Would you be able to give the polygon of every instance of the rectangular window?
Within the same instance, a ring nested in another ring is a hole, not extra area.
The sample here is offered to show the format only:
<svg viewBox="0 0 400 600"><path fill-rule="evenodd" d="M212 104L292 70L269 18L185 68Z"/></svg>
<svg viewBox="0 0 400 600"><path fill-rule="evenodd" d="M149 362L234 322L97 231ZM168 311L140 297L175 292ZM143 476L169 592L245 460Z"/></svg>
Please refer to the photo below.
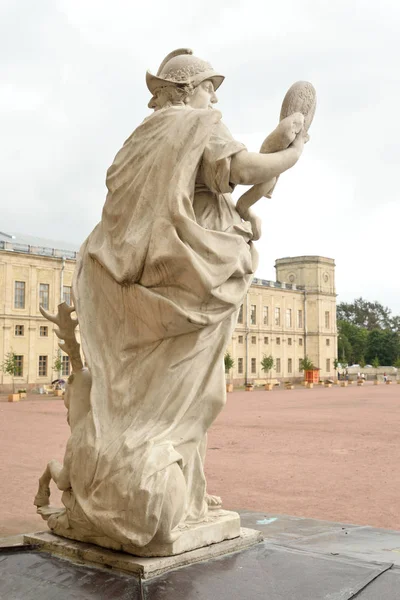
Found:
<svg viewBox="0 0 400 600"><path fill-rule="evenodd" d="M238 358L238 372L239 374L243 374L243 358Z"/></svg>
<svg viewBox="0 0 400 600"><path fill-rule="evenodd" d="M278 337L276 339L276 344L279 345L281 344L281 339L282 338Z"/></svg>
<svg viewBox="0 0 400 600"><path fill-rule="evenodd" d="M48 337L48 326L40 326L39 331L40 338L41 337Z"/></svg>
<svg viewBox="0 0 400 600"><path fill-rule="evenodd" d="M243 304L242 304L239 309L238 318L237 322L242 324L243 322Z"/></svg>
<svg viewBox="0 0 400 600"><path fill-rule="evenodd" d="M325 328L329 328L330 326L330 313L329 311L325 311Z"/></svg>
<svg viewBox="0 0 400 600"><path fill-rule="evenodd" d="M286 328L291 328L292 326L292 309L288 308L287 310L286 308Z"/></svg>
<svg viewBox="0 0 400 600"><path fill-rule="evenodd" d="M49 284L45 284L41 283L39 285L39 306L42 306L46 311L49 307Z"/></svg>
<svg viewBox="0 0 400 600"><path fill-rule="evenodd" d="M256 336L252 336L251 338L251 342L252 344L256 344Z"/></svg>
<svg viewBox="0 0 400 600"><path fill-rule="evenodd" d="M298 340L299 346L303 346L303 339L301 338L299 338L299 342Z"/></svg>
<svg viewBox="0 0 400 600"><path fill-rule="evenodd" d="M269 338L268 337L264 337L264 344L268 344L269 342Z"/></svg>
<svg viewBox="0 0 400 600"><path fill-rule="evenodd" d="M263 306L263 323L264 325L268 325L269 319L269 311L268 306Z"/></svg>
<svg viewBox="0 0 400 600"><path fill-rule="evenodd" d="M40 355L39 357L38 376L41 377L46 377L47 375L48 361L48 356L44 355Z"/></svg>
<svg viewBox="0 0 400 600"><path fill-rule="evenodd" d="M14 296L14 308L23 309L25 308L25 282L19 281L15 281Z"/></svg>
<svg viewBox="0 0 400 600"><path fill-rule="evenodd" d="M252 325L256 325L256 305L251 305L250 316L250 324Z"/></svg>
<svg viewBox="0 0 400 600"><path fill-rule="evenodd" d="M330 359L326 359L326 371L329 372L330 372Z"/></svg>
<svg viewBox="0 0 400 600"><path fill-rule="evenodd" d="M292 374L292 360L290 357L288 360L288 374Z"/></svg>
<svg viewBox="0 0 400 600"><path fill-rule="evenodd" d="M288 339L288 346L292 346L292 339L290 336Z"/></svg>
<svg viewBox="0 0 400 600"><path fill-rule="evenodd" d="M68 377L70 373L70 359L68 355L63 355L62 358L62 363L61 374L62 376L66 376Z"/></svg>
<svg viewBox="0 0 400 600"><path fill-rule="evenodd" d="M63 302L67 303L68 305L72 305L71 286L63 286Z"/></svg>
<svg viewBox="0 0 400 600"><path fill-rule="evenodd" d="M24 336L24 325L15 325L15 336Z"/></svg>
<svg viewBox="0 0 400 600"><path fill-rule="evenodd" d="M299 360L298 366L298 370L301 371L301 364L303 359L301 357Z"/></svg>
<svg viewBox="0 0 400 600"><path fill-rule="evenodd" d="M252 374L256 374L256 358L251 358L251 372Z"/></svg>
<svg viewBox="0 0 400 600"><path fill-rule="evenodd" d="M15 371L14 373L16 377L23 377L23 356L21 355L15 355Z"/></svg>
<svg viewBox="0 0 400 600"><path fill-rule="evenodd" d="M330 346L330 339L326 339L326 346Z"/></svg>
<svg viewBox="0 0 400 600"><path fill-rule="evenodd" d="M297 327L299 328L303 328L303 310L298 310L297 313Z"/></svg>
<svg viewBox="0 0 400 600"><path fill-rule="evenodd" d="M279 373L281 372L281 360L282 359L278 358L276 360L276 372Z"/></svg>
<svg viewBox="0 0 400 600"><path fill-rule="evenodd" d="M274 313L275 317L274 322L275 320L275 326L280 326L281 319L280 314L280 307L275 307L275 309Z"/></svg>
<svg viewBox="0 0 400 600"><path fill-rule="evenodd" d="M238 338L238 342L239 344L243 344L243 335L239 335Z"/></svg>

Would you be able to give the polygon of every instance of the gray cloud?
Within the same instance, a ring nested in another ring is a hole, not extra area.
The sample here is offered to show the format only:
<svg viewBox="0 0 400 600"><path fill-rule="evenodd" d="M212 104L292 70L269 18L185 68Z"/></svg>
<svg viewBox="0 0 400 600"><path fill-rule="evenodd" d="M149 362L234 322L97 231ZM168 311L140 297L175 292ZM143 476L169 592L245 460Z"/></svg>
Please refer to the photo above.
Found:
<svg viewBox="0 0 400 600"><path fill-rule="evenodd" d="M258 246L261 256L259 275L273 278L273 261L278 256L312 253L336 257L339 298L348 299L361 295L382 301L400 314L400 302L395 274L398 270L397 232L400 215L397 186L397 165L400 159L397 108L399 101L398 69L400 10L395 2L384 0L378 6L358 1L285 0L272 6L261 2L203 2L197 6L181 1L141 3L139 12L137 3L124 0L104 1L42 0L38 3L23 0L2 2L0 24L2 80L0 86L2 205L1 230L7 229L80 243L99 219L105 196L105 173L120 145L148 113L144 74L148 67L155 73L162 58L173 48L188 45L227 76L218 93L224 118L231 131L254 152L277 122L283 94L296 79L311 80L318 92L318 106L309 144L300 163L282 178L271 201L261 200L257 209L264 219L264 235Z"/></svg>

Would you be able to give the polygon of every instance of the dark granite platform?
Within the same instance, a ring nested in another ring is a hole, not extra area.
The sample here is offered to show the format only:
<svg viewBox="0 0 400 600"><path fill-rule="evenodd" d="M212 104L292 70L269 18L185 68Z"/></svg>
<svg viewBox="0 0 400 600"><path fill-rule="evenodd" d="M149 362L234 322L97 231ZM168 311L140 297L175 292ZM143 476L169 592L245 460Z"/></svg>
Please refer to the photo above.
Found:
<svg viewBox="0 0 400 600"><path fill-rule="evenodd" d="M394 531L265 513L241 511L242 526L262 531L265 540L252 548L223 557L181 568L145 581L120 572L78 565L39 551L33 547L16 546L0 547L0 600L7 600L137 600L338 600L400 600L400 531Z"/></svg>

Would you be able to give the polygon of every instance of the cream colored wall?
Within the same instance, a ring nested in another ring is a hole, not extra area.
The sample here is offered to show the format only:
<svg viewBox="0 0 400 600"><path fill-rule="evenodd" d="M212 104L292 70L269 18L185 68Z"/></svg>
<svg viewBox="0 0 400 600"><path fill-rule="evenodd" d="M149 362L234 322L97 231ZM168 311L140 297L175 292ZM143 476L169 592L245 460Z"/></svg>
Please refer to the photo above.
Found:
<svg viewBox="0 0 400 600"><path fill-rule="evenodd" d="M24 356L23 377L15 377L15 388L37 387L49 383L57 377L58 373L51 369L58 351L58 340L54 333L54 326L41 316L39 309L39 283L49 283L49 311L53 313L57 311L57 306L60 302L60 291L62 259L5 251L0 251L0 364L4 361L6 354L12 350L15 354ZM25 281L25 309L14 308L14 295L15 281ZM63 277L63 283L66 287L71 285L75 261L66 260ZM38 377L39 355L44 355L48 357L48 373L46 377ZM11 377L0 372L0 388L8 392L13 382ZM24 336L15 336L15 325L24 325ZM48 327L48 337L40 337L39 329L42 324Z"/></svg>
<svg viewBox="0 0 400 600"><path fill-rule="evenodd" d="M299 359L304 357L304 327L299 328L297 321L297 311L302 309L304 321L304 294L300 291L296 291L253 285L250 289L244 304L244 324L237 324L229 349L235 361L235 366L233 370L233 378L238 381L245 378L246 344L246 307L248 312L248 380L265 379L266 375L262 370L260 364L264 354L273 356L275 361L274 368L269 375L274 378L300 377L299 364ZM257 320L256 325L250 325L250 307L254 303L257 308ZM292 327L286 327L286 309L292 309ZM281 311L281 322L279 326L275 325L275 307L279 307ZM267 326L263 322L263 306L268 306L269 320ZM242 358L244 363L244 374L239 374L238 369L238 358ZM256 358L256 373L251 372L251 358ZM292 359L292 373L288 373L288 359ZM277 371L276 358L281 360L281 371ZM239 343L239 336L243 336L243 343ZM252 344L252 336L256 338L256 344ZM264 338L268 338L268 344L264 343ZM280 344L277 343L277 338L280 338ZM303 345L298 341L302 339Z"/></svg>
<svg viewBox="0 0 400 600"><path fill-rule="evenodd" d="M247 375L249 380L265 379L265 375L261 368L261 361L264 354L274 356L275 366L269 376L279 379L302 378L303 374L299 369L299 360L307 354L317 367L321 369L320 376L325 378L334 376L334 360L337 355L336 308L334 260L316 256L310 257L306 256L281 259L276 260L277 282L304 287L304 290L292 289L286 286L280 287L253 285L250 289L244 305L244 312L248 311L247 328L245 314L243 324L237 324L229 349L235 361L235 365L231 375L235 382L242 383L246 376L246 333L248 336L248 368ZM257 325L250 325L250 304L257 305ZM281 310L281 326L274 326L274 310L278 305ZM262 309L264 305L269 307L269 324L264 326ZM292 308L292 327L286 327L286 308ZM297 310L303 310L303 327L297 327ZM243 358L244 365L243 374L238 371L238 358ZM256 373L251 372L251 358L256 358ZM325 327L325 311L330 313L329 327ZM281 359L281 371L277 372L276 359ZM288 370L288 359L292 359L292 374ZM256 335L256 344L251 344L251 338ZM269 344L264 344L264 337L268 337ZM243 336L243 344L239 343L239 336ZM280 337L280 346L275 340Z"/></svg>
<svg viewBox="0 0 400 600"><path fill-rule="evenodd" d="M238 384L244 381L246 370L246 334L248 338L248 380L266 379L260 363L264 354L273 356L276 364L269 376L280 379L299 378L303 376L299 369L299 361L306 353L321 370L321 377L334 376L333 361L337 354L336 313L336 299L334 283L334 260L320 257L296 257L292 259L277 259L276 264L278 281L304 286L305 290L259 285L252 285L245 300L243 324L237 324L229 349L235 361L235 366L231 375ZM54 326L42 317L39 310L39 283L48 283L50 287L49 312L55 312L60 299L61 259L14 252L0 251L0 363L11 349L17 354L24 355L24 376L15 380L16 387L38 387L49 382L59 375L51 369L58 350L58 340L53 332ZM14 309L14 284L16 280L26 281L26 309ZM75 261L65 260L64 285L71 286ZM48 376L43 378L38 376L39 355L48 355ZM0 388L9 390L11 384L11 378L0 372ZM255 305L257 310L257 320L255 325L250 324L250 305ZM281 308L281 324L276 326L274 320L274 307ZM24 337L14 336L17 323L25 326ZM286 327L286 311L289 307L292 311L292 327ZM39 325L48 325L48 337L39 337ZM263 322L263 306L269 309L269 320L266 326ZM297 310L303 310L303 327L298 327ZM325 311L330 313L330 327L325 327ZM243 374L238 372L238 358L243 358ZM256 361L256 373L251 372L251 358ZM281 372L277 372L276 359L281 359ZM292 373L288 373L288 359L292 359ZM330 369L326 369L327 358L330 362ZM239 343L239 336L243 336L243 343ZM268 336L268 344L263 342ZM280 346L276 341L280 337ZM329 338L329 347L325 344ZM251 343L254 336L256 343Z"/></svg>

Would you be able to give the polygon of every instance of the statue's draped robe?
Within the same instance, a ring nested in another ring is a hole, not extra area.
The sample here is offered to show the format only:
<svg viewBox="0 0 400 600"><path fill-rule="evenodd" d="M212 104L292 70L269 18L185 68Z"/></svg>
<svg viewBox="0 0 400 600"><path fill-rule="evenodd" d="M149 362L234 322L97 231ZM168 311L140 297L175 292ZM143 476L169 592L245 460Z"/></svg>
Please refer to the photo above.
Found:
<svg viewBox="0 0 400 600"><path fill-rule="evenodd" d="M123 545L145 546L153 539L172 540L179 534L178 524L202 520L207 513L203 467L206 433L226 401L223 354L233 332L239 307L246 293L256 266L257 256L251 243L251 225L241 220L231 199L229 177L230 157L245 147L234 140L221 121L219 111L171 107L156 112L144 121L125 142L107 173L108 194L101 221L82 246L75 274L74 293L84 353L93 377L89 413L74 435L75 440L68 461L72 490L63 494L66 513L48 522L57 533L66 534L68 528L86 531L90 540L111 539Z"/></svg>

